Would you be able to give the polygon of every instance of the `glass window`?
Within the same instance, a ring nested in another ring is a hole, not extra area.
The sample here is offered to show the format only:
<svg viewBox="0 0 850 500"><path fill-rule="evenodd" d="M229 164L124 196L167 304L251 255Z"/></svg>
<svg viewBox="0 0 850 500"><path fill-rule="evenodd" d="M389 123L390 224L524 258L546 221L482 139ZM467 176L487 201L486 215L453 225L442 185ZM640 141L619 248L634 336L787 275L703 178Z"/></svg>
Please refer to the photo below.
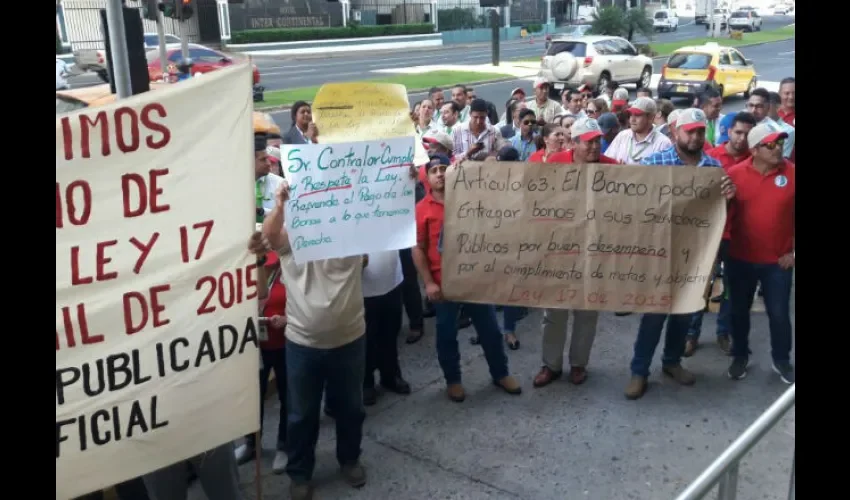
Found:
<svg viewBox="0 0 850 500"><path fill-rule="evenodd" d="M545 55L554 56L563 52L568 52L577 57L585 57L586 53L586 44L582 42L566 41L553 41Z"/></svg>
<svg viewBox="0 0 850 500"><path fill-rule="evenodd" d="M676 53L670 57L667 63L668 68L685 69L707 69L711 63L712 57L710 54L698 53Z"/></svg>

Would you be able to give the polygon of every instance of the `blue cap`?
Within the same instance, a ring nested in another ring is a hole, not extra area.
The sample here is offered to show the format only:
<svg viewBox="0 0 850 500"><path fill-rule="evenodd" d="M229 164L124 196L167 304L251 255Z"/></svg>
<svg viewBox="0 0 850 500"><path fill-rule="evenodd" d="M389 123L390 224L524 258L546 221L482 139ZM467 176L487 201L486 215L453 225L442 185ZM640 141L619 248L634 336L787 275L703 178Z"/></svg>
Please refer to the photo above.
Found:
<svg viewBox="0 0 850 500"><path fill-rule="evenodd" d="M502 147L498 152L496 160L500 161L519 161L520 157L517 149L509 145Z"/></svg>
<svg viewBox="0 0 850 500"><path fill-rule="evenodd" d="M729 113L722 118L718 125L718 135L715 146L728 142L729 138L728 133L738 113Z"/></svg>
<svg viewBox="0 0 850 500"><path fill-rule="evenodd" d="M447 155L440 153L430 155L430 159L427 166L429 168L436 166L445 166L447 167L451 165L451 161Z"/></svg>
<svg viewBox="0 0 850 500"><path fill-rule="evenodd" d="M607 112L609 113L604 113L597 118L597 123L599 127L603 132L603 133L607 133L619 125L619 121L616 115L613 113Z"/></svg>

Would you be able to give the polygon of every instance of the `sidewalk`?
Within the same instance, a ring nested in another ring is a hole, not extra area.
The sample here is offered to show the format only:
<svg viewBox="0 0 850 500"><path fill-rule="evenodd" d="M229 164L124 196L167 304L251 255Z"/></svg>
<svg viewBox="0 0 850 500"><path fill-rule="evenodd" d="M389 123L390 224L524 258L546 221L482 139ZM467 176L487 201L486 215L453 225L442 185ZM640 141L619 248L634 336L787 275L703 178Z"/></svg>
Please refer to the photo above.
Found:
<svg viewBox="0 0 850 500"><path fill-rule="evenodd" d="M323 416L316 466L317 498L361 500L427 500L438 499L491 500L671 500L787 388L770 369L767 317L762 313L753 314L752 361L749 377L734 383L725 376L729 361L713 343L715 314L705 315L702 349L683 363L699 375L695 387L680 387L659 374L660 345L647 394L640 401L627 401L621 394L629 378L628 365L640 315L618 318L609 313L602 313L586 384L575 387L562 379L543 389L533 389L530 381L540 366L540 312L534 312L519 324L520 351L508 351L511 369L523 385L522 396L508 396L491 385L480 347L467 343L473 329L462 330L458 337L468 398L461 405L447 400L435 353L433 320L426 320L426 336L417 345L400 345L402 370L415 391L409 396L383 395L376 406L367 409L362 460L368 470L369 483L358 491L340 481L334 456L333 421ZM794 409L743 461L738 498L786 499L795 434ZM288 478L270 472L278 413L276 401L267 405L264 436L263 491L265 498L287 498ZM246 499L254 499L254 462L240 468ZM196 485L190 500L205 499Z"/></svg>

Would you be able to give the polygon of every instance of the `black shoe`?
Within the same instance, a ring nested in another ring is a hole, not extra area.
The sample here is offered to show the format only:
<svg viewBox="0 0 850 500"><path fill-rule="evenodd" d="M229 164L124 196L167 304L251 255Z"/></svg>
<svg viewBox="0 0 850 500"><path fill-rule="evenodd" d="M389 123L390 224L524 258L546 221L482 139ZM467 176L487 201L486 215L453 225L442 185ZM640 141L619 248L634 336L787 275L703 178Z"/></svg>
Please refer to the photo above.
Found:
<svg viewBox="0 0 850 500"><path fill-rule="evenodd" d="M735 380L740 380L746 377L747 371L748 359L744 358L735 358L731 364L729 368L727 373L730 379Z"/></svg>
<svg viewBox="0 0 850 500"><path fill-rule="evenodd" d="M377 402L377 391L374 386L369 388L364 388L363 393L363 404L366 406L374 406Z"/></svg>
<svg viewBox="0 0 850 500"><path fill-rule="evenodd" d="M795 376L793 366L788 362L778 362L774 361L772 365L773 370L776 372L785 383L790 385L795 383Z"/></svg>
<svg viewBox="0 0 850 500"><path fill-rule="evenodd" d="M381 381L381 385L386 389L397 394L403 395L407 395L411 393L411 388L408 382L407 382L400 376L398 376L389 381Z"/></svg>

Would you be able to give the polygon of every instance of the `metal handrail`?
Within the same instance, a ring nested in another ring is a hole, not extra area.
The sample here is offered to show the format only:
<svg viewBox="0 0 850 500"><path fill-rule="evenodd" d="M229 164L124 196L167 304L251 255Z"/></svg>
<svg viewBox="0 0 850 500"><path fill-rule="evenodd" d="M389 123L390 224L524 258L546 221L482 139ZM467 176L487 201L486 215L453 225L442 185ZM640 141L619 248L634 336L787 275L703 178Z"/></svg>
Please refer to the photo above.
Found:
<svg viewBox="0 0 850 500"><path fill-rule="evenodd" d="M744 431L739 437L680 494L676 498L676 500L698 500L703 498L713 487L719 483L718 500L734 500L736 496L739 464L741 460L748 451L764 437L795 404L795 383ZM796 453L794 453L789 490L789 500L795 500L795 465Z"/></svg>

